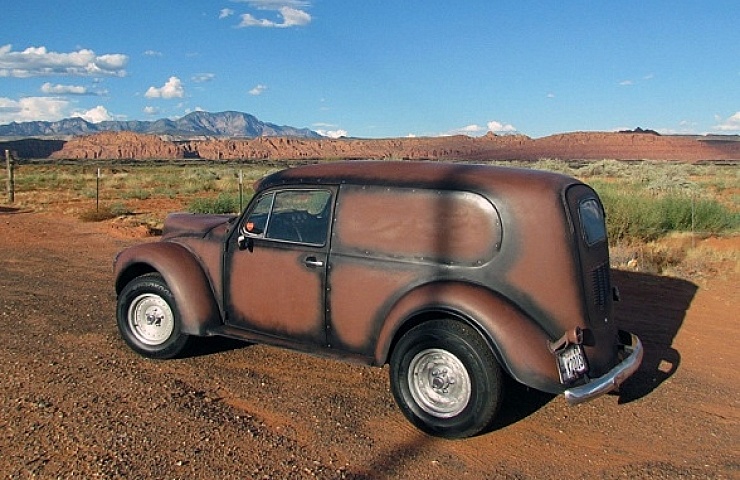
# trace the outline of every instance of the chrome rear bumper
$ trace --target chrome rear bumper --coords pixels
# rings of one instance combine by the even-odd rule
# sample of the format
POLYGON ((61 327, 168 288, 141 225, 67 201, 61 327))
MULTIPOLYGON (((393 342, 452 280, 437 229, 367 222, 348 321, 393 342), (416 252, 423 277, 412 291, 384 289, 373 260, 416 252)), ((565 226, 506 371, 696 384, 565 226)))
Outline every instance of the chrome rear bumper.
POLYGON ((629 334, 631 340, 629 345, 623 345, 624 351, 627 356, 617 365, 604 375, 600 377, 592 379, 587 383, 568 389, 564 393, 565 397, 568 403, 572 405, 578 404, 592 399, 615 389, 634 373, 640 366, 643 356, 643 347, 638 337, 632 334, 629 334))

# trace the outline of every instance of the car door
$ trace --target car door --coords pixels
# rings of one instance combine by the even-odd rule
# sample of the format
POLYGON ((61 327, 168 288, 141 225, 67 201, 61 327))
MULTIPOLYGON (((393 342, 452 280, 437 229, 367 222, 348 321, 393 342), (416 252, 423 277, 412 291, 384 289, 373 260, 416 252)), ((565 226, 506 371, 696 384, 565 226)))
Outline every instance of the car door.
POLYGON ((239 226, 238 235, 234 235, 225 256, 224 307, 226 311, 226 323, 231 326, 297 343, 322 346, 326 344, 325 309, 326 281, 329 245, 329 231, 335 193, 333 187, 315 188, 280 188, 261 193, 250 205, 239 226))

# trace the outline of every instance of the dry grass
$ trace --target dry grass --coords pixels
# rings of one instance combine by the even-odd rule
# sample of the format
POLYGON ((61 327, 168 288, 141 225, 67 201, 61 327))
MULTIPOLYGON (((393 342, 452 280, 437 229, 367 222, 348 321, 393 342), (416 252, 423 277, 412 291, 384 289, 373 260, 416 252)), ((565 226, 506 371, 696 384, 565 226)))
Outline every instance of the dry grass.
MULTIPOLYGON (((714 270, 738 268, 737 237, 740 220, 740 168, 729 166, 641 162, 630 163, 607 160, 582 164, 545 159, 535 163, 509 162, 505 164, 562 172, 581 179, 595 187, 604 200, 607 209, 613 262, 615 266, 668 275, 693 276, 714 270), (723 237, 737 247, 729 250, 710 239, 723 237), (686 214, 693 209, 694 217, 686 214)), ((159 163, 127 165, 102 165, 20 164, 15 170, 16 200, 12 207, 26 210, 58 212, 88 221, 107 221, 145 226, 148 231, 157 233, 166 214, 172 211, 217 211, 238 210, 240 172, 242 177, 242 201, 244 205, 252 195, 253 182, 280 167, 231 164, 200 164, 159 163)), ((5 185, 5 170, 0 172, 0 185, 5 185)))
POLYGON ((697 280, 704 278, 740 272, 740 235, 732 235, 703 237, 685 233, 676 233, 651 242, 613 245, 610 248, 612 267, 616 268, 697 280))

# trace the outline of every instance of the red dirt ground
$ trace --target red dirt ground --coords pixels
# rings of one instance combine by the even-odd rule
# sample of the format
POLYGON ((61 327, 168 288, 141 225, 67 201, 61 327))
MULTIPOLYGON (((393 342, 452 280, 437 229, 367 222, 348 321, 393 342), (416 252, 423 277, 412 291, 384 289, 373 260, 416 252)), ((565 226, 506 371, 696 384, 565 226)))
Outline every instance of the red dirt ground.
MULTIPOLYGON (((414 429, 396 408, 389 390, 387 370, 341 363, 271 348, 210 339, 190 359, 149 361, 132 353, 118 336, 115 324, 111 261, 118 250, 142 240, 124 228, 111 229, 111 223, 86 224, 68 216, 0 209, 0 475, 6 478, 166 478, 479 479, 483 478, 526 479, 740 478, 740 391, 739 272, 737 262, 723 262, 712 275, 694 281, 625 271, 613 272, 624 299, 617 306, 618 321, 641 337, 647 349, 643 366, 619 393, 571 408, 561 399, 515 387, 493 431, 468 440, 448 441, 430 437, 414 429)), ((712 241, 737 252, 740 247, 736 238, 712 241)))

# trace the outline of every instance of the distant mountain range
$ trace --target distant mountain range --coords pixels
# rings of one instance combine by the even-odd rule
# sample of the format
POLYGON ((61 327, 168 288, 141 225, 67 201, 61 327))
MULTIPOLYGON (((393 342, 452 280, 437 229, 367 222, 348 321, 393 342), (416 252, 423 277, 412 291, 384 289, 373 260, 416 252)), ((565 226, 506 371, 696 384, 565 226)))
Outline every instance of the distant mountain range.
POLYGON ((0 126, 0 136, 9 137, 44 137, 77 136, 109 131, 129 131, 137 133, 181 137, 206 136, 254 138, 264 136, 297 137, 302 138, 321 138, 320 134, 307 128, 298 128, 263 122, 252 115, 240 112, 230 111, 215 113, 195 111, 176 120, 162 119, 151 121, 105 121, 98 123, 92 123, 78 117, 52 122, 45 121, 15 122, 0 126))

